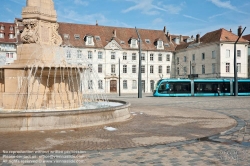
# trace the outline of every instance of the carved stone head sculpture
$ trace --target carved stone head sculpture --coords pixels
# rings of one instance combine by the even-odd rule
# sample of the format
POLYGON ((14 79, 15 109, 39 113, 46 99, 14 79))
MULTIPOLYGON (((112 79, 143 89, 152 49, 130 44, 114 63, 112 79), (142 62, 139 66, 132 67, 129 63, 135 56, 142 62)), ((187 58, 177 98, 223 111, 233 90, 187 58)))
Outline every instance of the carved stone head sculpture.
POLYGON ((35 43, 40 44, 50 45, 54 45, 59 46, 62 42, 61 36, 58 33, 58 29, 59 25, 56 22, 57 19, 56 12, 54 9, 54 4, 52 0, 27 0, 26 6, 27 7, 23 8, 22 14, 24 27, 23 33, 21 35, 21 41, 25 44, 35 43))
POLYGON ((38 41, 38 36, 39 38, 38 31, 38 20, 34 19, 25 19, 23 20, 24 30, 21 36, 22 41, 24 44, 33 43, 37 43, 38 41))

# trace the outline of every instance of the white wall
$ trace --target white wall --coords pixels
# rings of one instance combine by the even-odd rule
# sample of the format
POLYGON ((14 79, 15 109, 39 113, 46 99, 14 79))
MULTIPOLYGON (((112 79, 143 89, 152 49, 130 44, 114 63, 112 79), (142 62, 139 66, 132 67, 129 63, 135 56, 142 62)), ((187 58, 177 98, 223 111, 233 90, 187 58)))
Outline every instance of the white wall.
MULTIPOLYGON (((221 68, 220 66, 221 73, 221 77, 234 77, 234 44, 228 44, 222 43, 224 44, 220 44, 221 52, 220 50, 221 58, 221 68), (226 63, 230 63, 230 72, 226 72, 226 63), (230 58, 226 57, 226 50, 230 50, 230 58)), ((241 57, 237 57, 237 63, 241 63, 241 72, 238 72, 238 77, 245 78, 249 77, 248 76, 247 65, 248 67, 248 62, 247 58, 248 50, 247 50, 248 48, 246 44, 237 44, 236 49, 237 50, 241 50, 241 57)))
MULTIPOLYGON (((190 62, 195 63, 196 73, 194 73, 200 75, 197 77, 202 78, 209 78, 230 77, 234 77, 234 58, 233 60, 234 52, 234 44, 230 43, 212 43, 210 44, 197 46, 180 51, 177 51, 177 52, 175 56, 175 62, 178 56, 180 61, 180 65, 176 65, 175 69, 176 68, 179 67, 180 69, 180 75, 178 76, 176 75, 177 78, 187 78, 187 76, 190 72, 189 68, 190 64, 190 62), (230 63, 230 72, 226 72, 226 63, 230 63), (214 74, 213 75, 212 68, 212 64, 215 64, 216 68, 216 73, 214 74), (183 72, 183 67, 187 66, 187 75, 185 76, 183 72), (230 56, 228 59, 226 56, 226 50, 229 49, 230 51, 230 56), (205 74, 202 74, 202 65, 205 65, 205 74), (216 57, 217 58, 212 58, 212 51, 215 51, 216 57), (187 62, 183 62, 183 57, 187 55, 187 62), (203 61, 202 58, 202 53, 205 53, 205 58, 203 61), (195 61, 192 61, 192 55, 195 54, 195 61)), ((238 77, 245 78, 248 76, 247 71, 248 62, 247 59, 247 51, 248 47, 244 44, 237 44, 237 50, 241 50, 241 57, 237 57, 237 63, 241 63, 241 71, 242 72, 238 73, 238 77)))

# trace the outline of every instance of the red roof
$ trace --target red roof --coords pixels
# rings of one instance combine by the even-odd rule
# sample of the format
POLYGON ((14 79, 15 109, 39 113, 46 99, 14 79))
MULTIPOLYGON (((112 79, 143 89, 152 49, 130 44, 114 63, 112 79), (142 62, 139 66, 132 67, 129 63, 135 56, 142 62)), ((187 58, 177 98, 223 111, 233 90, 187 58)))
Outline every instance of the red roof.
POLYGON ((250 41, 250 34, 243 36, 243 38, 249 41, 250 41))
POLYGON ((4 38, 0 38, 0 43, 16 43, 17 39, 16 41, 15 34, 15 24, 13 23, 0 22, 0 33, 3 33, 4 34, 4 38), (9 35, 12 34, 13 34, 14 38, 10 39, 9 35))
MULTIPOLYGON (((203 45, 208 43, 221 42, 235 42, 238 38, 238 36, 229 31, 228 31, 223 28, 221 28, 221 29, 206 33, 205 35, 200 38, 200 44, 198 45, 203 45)), ((184 43, 177 46, 176 49, 177 50, 185 49, 186 48, 191 45, 193 45, 197 42, 195 41, 188 43, 184 43)), ((239 40, 239 42, 248 42, 248 41, 241 37, 239 40)))
MULTIPOLYGON (((123 49, 131 49, 129 45, 129 41, 131 38, 138 39, 136 31, 134 28, 112 27, 108 26, 92 25, 79 24, 65 23, 59 23, 59 33, 62 37, 63 41, 63 44, 67 45, 71 45, 75 47, 85 47, 83 48, 94 47, 85 45, 84 39, 83 39, 86 35, 91 34, 92 36, 99 36, 101 40, 96 40, 96 38, 94 37, 95 48, 104 48, 113 38, 122 48, 123 49), (70 36, 69 39, 64 40, 64 34, 68 34, 70 36), (75 34, 80 35, 80 39, 75 39, 74 35, 77 35, 75 34)), ((164 46, 164 50, 161 51, 174 51, 175 49, 173 44, 169 42, 164 32, 160 30, 158 30, 138 29, 138 31, 142 40, 142 50, 157 50, 155 43, 154 44, 155 40, 160 39, 162 40, 164 44, 168 44, 170 46, 164 46), (149 39, 150 43, 147 43, 145 39, 149 39)))

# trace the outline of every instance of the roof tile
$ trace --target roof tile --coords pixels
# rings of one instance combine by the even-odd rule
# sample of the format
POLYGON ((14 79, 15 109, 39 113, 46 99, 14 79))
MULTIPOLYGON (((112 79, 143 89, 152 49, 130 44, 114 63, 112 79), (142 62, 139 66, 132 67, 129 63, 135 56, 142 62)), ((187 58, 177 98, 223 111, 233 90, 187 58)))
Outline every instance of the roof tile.
MULTIPOLYGON (((69 40, 67 41, 63 39, 64 40, 63 44, 68 45, 70 45, 74 47, 83 47, 87 48, 90 46, 85 45, 85 43, 83 40, 83 36, 90 34, 93 36, 100 36, 100 41, 98 41, 94 38, 95 47, 98 48, 104 48, 113 38, 122 48, 123 49, 133 49, 131 48, 130 48, 129 41, 131 38, 138 39, 136 31, 134 28, 111 27, 107 26, 93 25, 78 24, 66 23, 59 23, 59 33, 63 38, 63 34, 69 34, 70 36, 69 40), (73 35, 77 33, 81 36, 80 40, 75 40, 73 35), (114 29, 116 32, 116 36, 114 36, 114 29), (121 44, 121 41, 124 41, 124 44, 121 44)), ((169 42, 164 32, 160 30, 159 30, 138 29, 142 42, 142 50, 157 50, 157 49, 155 45, 154 46, 154 41, 157 39, 161 39, 164 43, 168 43, 170 47, 164 47, 164 50, 158 50, 159 51, 173 51, 175 50, 175 46, 169 42), (151 41, 150 44, 146 43, 145 39, 149 39, 151 41)))
POLYGON ((250 41, 250 34, 243 36, 243 38, 249 41, 250 41))

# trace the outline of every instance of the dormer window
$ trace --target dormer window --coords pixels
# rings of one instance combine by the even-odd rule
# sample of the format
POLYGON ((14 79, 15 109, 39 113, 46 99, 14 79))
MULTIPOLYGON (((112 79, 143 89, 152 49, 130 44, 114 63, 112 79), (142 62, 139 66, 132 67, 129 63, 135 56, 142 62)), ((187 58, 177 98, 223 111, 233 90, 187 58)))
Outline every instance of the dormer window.
POLYGON ((63 35, 64 39, 69 39, 69 34, 65 34, 63 35))
POLYGON ((150 44, 150 39, 145 39, 145 42, 148 44, 150 44))
POLYGON ((164 46, 169 47, 171 46, 167 43, 164 43, 164 46))
POLYGON ((163 41, 158 41, 158 48, 163 48, 163 41))
POLYGON ((79 34, 75 34, 74 36, 76 40, 79 40, 80 39, 80 35, 79 34))
POLYGON ((96 41, 100 41, 100 39, 101 41, 100 36, 95 36, 96 41))
POLYGON ((90 46, 92 43, 92 37, 87 37, 87 42, 90 46))
POLYGON ((159 49, 164 49, 163 41, 161 39, 157 39, 155 42, 156 48, 159 49))
POLYGON ((92 45, 93 46, 94 45, 93 38, 92 36, 86 36, 85 40, 85 44, 88 45, 92 45))
POLYGON ((137 40, 132 38, 130 40, 130 47, 133 48, 138 48, 137 40))
POLYGON ((131 41, 131 45, 134 49, 135 48, 137 44, 137 40, 133 39, 131 41))
POLYGON ((179 37, 175 37, 177 38, 173 39, 176 44, 180 44, 180 38, 179 37))

